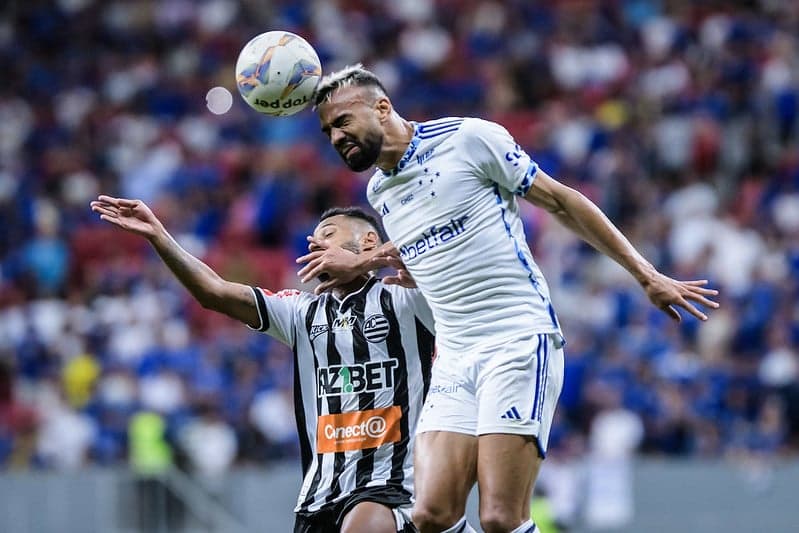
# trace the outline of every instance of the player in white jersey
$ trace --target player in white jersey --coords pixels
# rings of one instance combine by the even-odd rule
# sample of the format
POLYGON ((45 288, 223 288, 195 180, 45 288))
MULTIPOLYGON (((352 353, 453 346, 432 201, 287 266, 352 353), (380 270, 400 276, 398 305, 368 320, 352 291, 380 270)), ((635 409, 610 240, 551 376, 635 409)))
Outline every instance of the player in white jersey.
POLYGON ((563 339, 546 285, 527 245, 519 215, 518 196, 543 208, 589 243, 622 265, 639 281, 652 303, 679 321, 678 306, 704 321, 706 317, 692 302, 715 308, 706 280, 682 282, 663 275, 647 262, 597 207, 577 191, 555 181, 536 165, 501 125, 479 119, 451 117, 417 124, 398 115, 377 76, 357 65, 326 76, 317 88, 316 104, 323 132, 351 170, 361 171, 378 166, 368 185, 368 200, 381 215, 392 242, 371 254, 357 256, 335 249, 313 251, 297 261, 306 263, 299 273, 304 280, 324 273, 331 277, 319 287, 323 291, 365 270, 375 258, 400 257, 428 300, 436 320, 438 353, 433 369, 433 379, 417 433, 415 522, 422 532, 470 531, 463 519, 466 499, 476 480, 480 489, 480 523, 486 532, 531 532, 537 530, 528 515, 531 492, 546 450, 549 430, 563 378, 563 339))
MULTIPOLYGON (((429 308, 418 290, 386 285, 370 274, 319 296, 298 290, 270 291, 222 279, 205 264, 182 249, 143 202, 102 196, 90 206, 106 221, 147 238, 174 275, 204 307, 224 313, 291 346, 295 357, 294 398, 304 477, 296 508, 295 533, 388 533, 416 531, 410 519, 413 484, 413 454, 414 432, 429 384, 433 347, 433 319, 429 308)), ((323 214, 314 234, 319 247, 341 246, 356 253, 376 247, 383 241, 377 220, 359 208, 335 208, 323 214)))

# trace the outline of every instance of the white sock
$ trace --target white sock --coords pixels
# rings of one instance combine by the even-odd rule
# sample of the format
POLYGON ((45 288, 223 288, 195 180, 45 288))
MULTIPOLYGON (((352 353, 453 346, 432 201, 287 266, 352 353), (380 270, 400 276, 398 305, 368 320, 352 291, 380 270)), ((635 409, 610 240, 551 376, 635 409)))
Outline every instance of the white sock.
POLYGON ((515 529, 509 533, 538 533, 539 531, 532 519, 528 519, 527 521, 523 523, 515 529))
POLYGON ((459 521, 449 528, 440 533, 476 533, 476 530, 468 523, 465 514, 459 521))

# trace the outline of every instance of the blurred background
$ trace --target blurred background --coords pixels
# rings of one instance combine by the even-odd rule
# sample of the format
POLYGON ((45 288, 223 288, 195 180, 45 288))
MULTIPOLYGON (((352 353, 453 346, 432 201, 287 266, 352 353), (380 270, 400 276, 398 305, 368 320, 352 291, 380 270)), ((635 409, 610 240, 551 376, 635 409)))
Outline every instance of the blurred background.
POLYGON ((450 115, 477 116, 502 122, 547 172, 592 198, 658 268, 676 278, 712 280, 722 305, 704 325, 687 316, 677 325, 651 306, 631 277, 528 204, 522 209, 529 243, 547 278, 568 341, 565 383, 533 512, 544 531, 794 531, 799 519, 795 498, 799 484, 799 7, 795 1, 547 0, 260 1, 208 0, 5 0, 0 9, 0 469, 0 531, 289 531, 300 474, 291 400, 292 354, 287 347, 194 303, 144 241, 102 224, 87 206, 99 193, 140 198, 149 203, 180 242, 226 278, 274 289, 300 287, 293 259, 302 253, 320 212, 331 205, 365 204, 365 175, 351 174, 328 144, 311 109, 280 120, 251 111, 236 94, 233 68, 240 46, 262 31, 282 28, 303 35, 316 47, 326 72, 359 61, 382 77, 400 114, 415 121, 450 115), (205 93, 218 84, 234 92, 234 109, 218 117, 206 109, 205 93))

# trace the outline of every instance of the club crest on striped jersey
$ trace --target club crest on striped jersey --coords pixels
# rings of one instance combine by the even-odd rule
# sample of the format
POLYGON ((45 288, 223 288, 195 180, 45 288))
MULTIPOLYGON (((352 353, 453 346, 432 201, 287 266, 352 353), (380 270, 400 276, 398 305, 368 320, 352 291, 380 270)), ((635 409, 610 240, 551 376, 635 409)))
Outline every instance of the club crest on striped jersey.
POLYGON ((387 337, 390 329, 390 325, 387 318, 381 314, 375 314, 370 316, 364 321, 363 328, 363 332, 364 336, 368 342, 376 343, 385 340, 387 337))

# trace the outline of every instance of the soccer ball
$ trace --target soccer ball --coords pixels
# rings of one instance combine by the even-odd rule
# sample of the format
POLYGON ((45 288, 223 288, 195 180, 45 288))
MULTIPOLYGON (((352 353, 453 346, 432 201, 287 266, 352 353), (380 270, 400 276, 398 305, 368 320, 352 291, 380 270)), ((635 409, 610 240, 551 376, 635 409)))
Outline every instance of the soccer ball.
POLYGON ((253 108, 262 113, 273 116, 285 116, 292 115, 307 107, 311 102, 313 93, 322 75, 321 65, 317 53, 305 39, 291 32, 276 30, 266 32, 256 36, 243 47, 238 57, 236 65, 236 81, 239 92, 245 101, 253 108))

